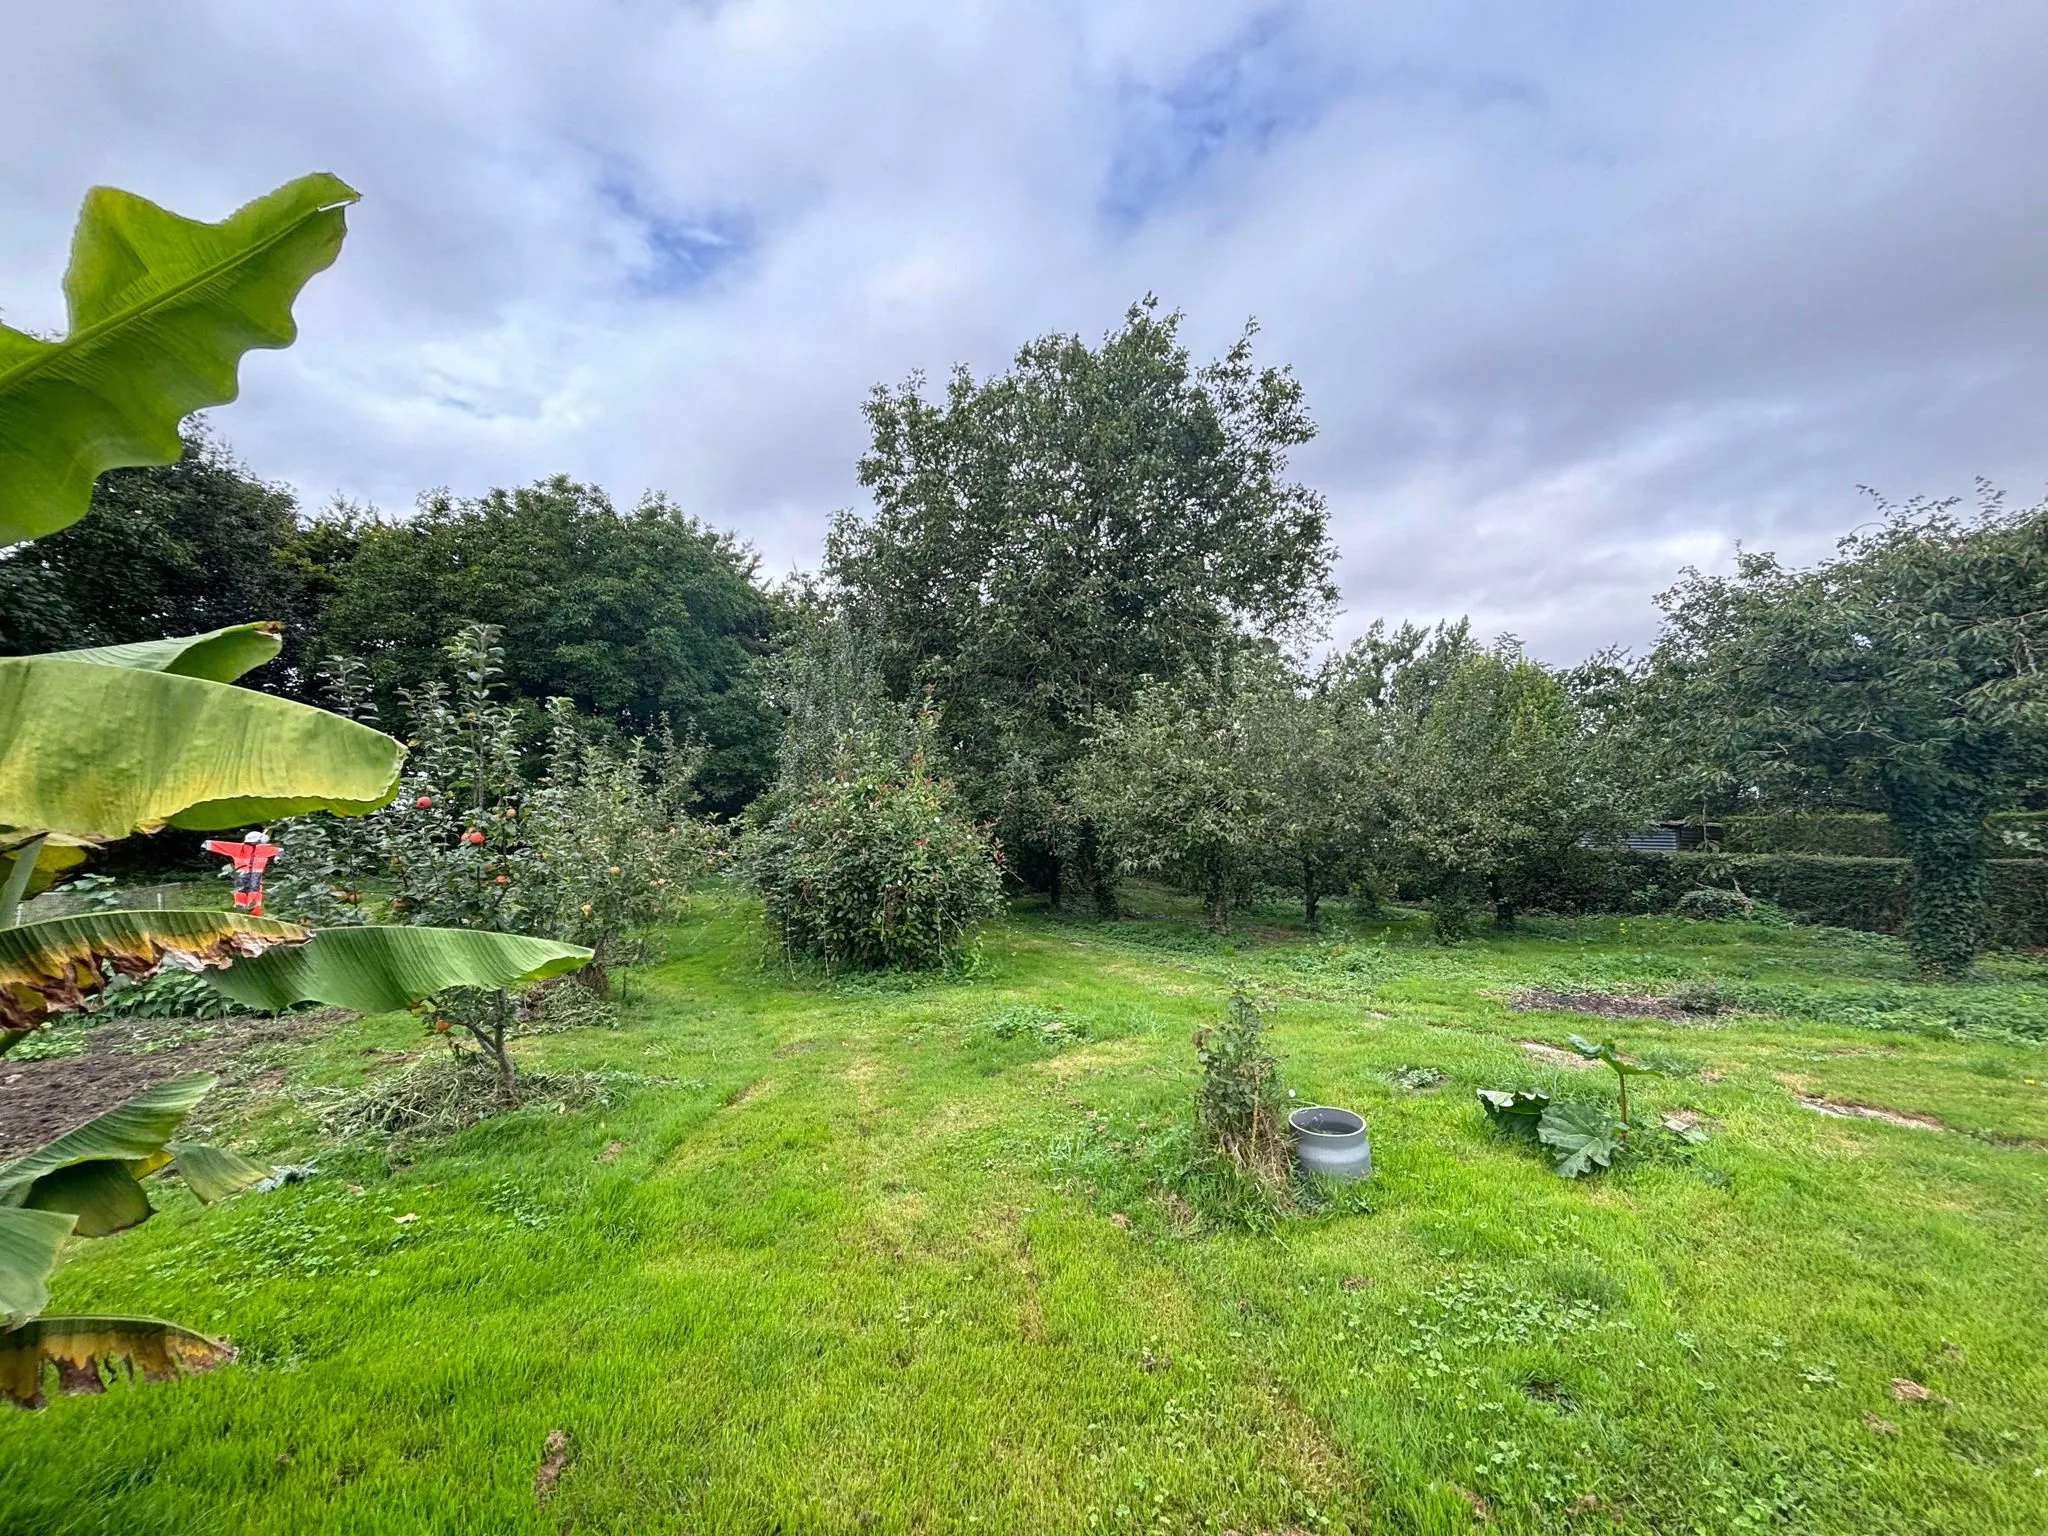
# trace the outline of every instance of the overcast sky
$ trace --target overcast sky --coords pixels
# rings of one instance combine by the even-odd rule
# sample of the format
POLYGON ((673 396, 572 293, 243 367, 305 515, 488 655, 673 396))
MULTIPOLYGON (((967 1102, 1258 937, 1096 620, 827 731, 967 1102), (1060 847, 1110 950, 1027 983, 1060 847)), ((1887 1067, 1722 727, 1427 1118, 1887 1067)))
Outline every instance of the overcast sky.
POLYGON ((830 511, 862 501, 854 476, 867 386, 964 362, 983 372, 1047 329, 1099 336, 1145 291, 1185 310, 1195 351, 1209 356, 1256 315, 1263 358, 1295 365, 1322 433, 1295 468, 1329 497, 1350 634, 1372 618, 1467 614, 1555 662, 1654 631, 1653 596, 1683 563, 1724 564, 1737 541, 1808 558, 1869 514, 1861 483, 1896 497, 1963 493, 1983 474, 2030 503, 2048 487, 2048 14, 2042 1, 1673 4, 1650 0, 1281 4, 862 0, 862 4, 232 0, 0 0, 0 310, 12 325, 60 326, 59 275, 82 189, 110 182, 207 219, 298 173, 330 169, 363 190, 342 258, 301 300, 299 345, 246 363, 243 399, 213 419, 245 461, 315 505, 338 493, 398 513, 430 486, 468 494, 562 470, 630 502, 651 486, 755 543, 770 574, 815 564, 830 511))

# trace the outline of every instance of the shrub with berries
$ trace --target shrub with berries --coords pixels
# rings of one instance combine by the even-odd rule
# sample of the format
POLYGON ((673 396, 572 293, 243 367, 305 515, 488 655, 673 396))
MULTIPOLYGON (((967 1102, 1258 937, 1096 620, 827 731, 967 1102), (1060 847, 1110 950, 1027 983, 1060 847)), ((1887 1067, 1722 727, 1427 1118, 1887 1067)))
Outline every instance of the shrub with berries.
MULTIPOLYGON (((603 990, 608 966, 628 957, 636 931, 670 911, 719 845, 716 829, 689 814, 697 760, 664 735, 653 742, 606 743, 565 699, 550 702, 544 766, 538 775, 529 772, 519 713, 503 696, 501 651, 493 628, 472 625, 448 644, 452 682, 433 683, 404 696, 409 744, 402 791, 390 806, 351 825, 326 816, 301 817, 282 826, 278 910, 330 920, 348 892, 382 884, 392 918, 407 923, 527 932, 590 946, 598 957, 578 978, 603 990)), ((367 673, 359 663, 334 662, 323 673, 358 690, 356 718, 368 713, 367 673)), ((359 903, 345 920, 365 921, 359 903)))
POLYGON ((976 931, 1002 908, 1000 851, 989 834, 963 816, 952 785, 926 770, 937 722, 929 713, 918 720, 917 744, 907 761, 854 763, 801 787, 786 784, 765 802, 742 846, 741 867, 788 953, 813 958, 834 969, 931 969, 958 966, 971 955, 976 931))

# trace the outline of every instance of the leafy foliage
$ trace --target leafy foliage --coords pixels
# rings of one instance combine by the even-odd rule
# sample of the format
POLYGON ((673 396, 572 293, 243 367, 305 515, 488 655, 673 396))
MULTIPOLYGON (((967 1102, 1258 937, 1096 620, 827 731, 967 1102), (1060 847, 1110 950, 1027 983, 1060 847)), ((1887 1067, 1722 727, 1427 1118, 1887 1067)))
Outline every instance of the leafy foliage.
POLYGON ((0 827, 55 831, 82 838, 111 839, 169 824, 210 831, 318 809, 360 813, 385 803, 393 789, 402 749, 388 737, 317 709, 229 685, 158 671, 47 657, 0 659, 0 827), (126 771, 79 772, 81 764, 122 765, 126 771))
MULTIPOLYGON (((453 684, 435 678, 405 699, 412 747, 398 791, 387 808, 359 822, 316 817, 280 825, 279 908, 341 925, 364 921, 366 889, 388 882, 393 915, 413 924, 534 931, 596 951, 596 984, 636 928, 670 911, 719 846, 715 830, 690 813, 698 758, 665 733, 652 743, 596 735, 565 699, 550 702, 546 763, 539 776, 530 772, 521 746, 519 710, 506 696, 501 638, 490 625, 461 630, 443 651, 453 684)), ((343 710, 374 717, 363 665, 336 657, 322 668, 332 695, 343 710)))
POLYGON ((1169 872, 1203 894, 1212 928, 1226 929, 1233 905, 1260 879, 1289 884, 1302 893, 1306 914, 1313 925, 1321 895, 1341 885, 1373 844, 1383 806, 1369 753, 1360 750, 1359 734, 1371 726, 1330 673, 1309 679, 1265 647, 1220 657, 1208 672, 1142 690, 1124 716, 1099 716, 1086 756, 1073 771, 1074 807, 1100 831, 1106 850, 1137 868, 1169 872))
POLYGON ((998 822, 1026 877, 1059 893, 1067 866, 1103 891, 1089 829, 1073 812, 1065 775, 1102 712, 1119 717, 1146 678, 1168 682, 1206 666, 1233 637, 1311 627, 1332 600, 1324 507, 1315 492, 1284 479, 1287 453, 1313 435, 1298 383, 1287 371, 1253 366, 1250 330, 1215 363, 1196 369, 1178 338, 1179 320, 1147 300, 1096 348, 1071 335, 1047 335, 1022 348, 1008 373, 981 381, 957 369, 941 402, 926 399, 920 377, 896 389, 876 388, 866 407, 873 443, 859 470, 877 505, 872 519, 842 515, 829 536, 824 571, 846 613, 872 641, 889 696, 904 702, 931 690, 974 809, 998 822))
POLYGON ((1264 1020, 1252 999, 1242 989, 1234 990, 1221 1023, 1198 1030, 1193 1039, 1202 1075, 1195 1094, 1193 1144, 1198 1173, 1209 1181, 1222 1206, 1240 1219, 1267 1220, 1291 1203, 1293 1176, 1292 1144, 1285 1124, 1286 1094, 1277 1062, 1266 1041, 1264 1020))
POLYGON ((289 183, 213 225, 181 218, 135 195, 102 186, 86 194, 64 282, 69 330, 61 340, 43 340, 0 325, 0 486, 0 546, 38 537, 75 521, 86 512, 95 476, 117 466, 174 462, 183 452, 178 426, 192 411, 235 398, 239 360, 251 348, 288 346, 297 335, 290 308, 306 282, 336 259, 345 230, 343 210, 358 194, 331 175, 311 175, 289 183))
POLYGON ((183 1018, 211 1019, 256 1013, 212 987, 201 973, 172 964, 130 984, 109 983, 100 1011, 113 1016, 155 1019, 183 1018))
POLYGON ((987 833, 964 816, 951 782, 933 777, 926 761, 937 722, 927 714, 919 727, 923 744, 906 763, 861 764, 766 799, 742 842, 738 868, 758 895, 786 953, 853 970, 930 969, 957 966, 969 956, 976 928, 1002 908, 1001 853, 987 833))
MULTIPOLYGON (((392 739, 350 720, 228 685, 278 649, 274 632, 246 625, 206 635, 0 663, 0 841, 14 854, 0 897, 0 1051, 53 1010, 80 1007, 113 970, 140 975, 168 957, 201 966, 253 964, 258 952, 304 941, 304 930, 235 913, 102 911, 18 927, 18 902, 45 849, 154 830, 169 822, 211 830, 319 808, 363 812, 388 800, 404 750, 392 739)), ((233 397, 235 364, 247 348, 291 341, 290 303, 307 278, 334 257, 351 191, 328 176, 295 182, 214 227, 176 218, 139 199, 102 189, 88 196, 66 282, 73 331, 58 343, 0 331, 0 543, 36 535, 77 519, 99 469, 178 457, 177 420, 197 406, 233 397)), ((120 1362, 151 1379, 232 1359, 232 1350, 172 1325, 148 1319, 27 1317, 48 1299, 43 1281, 56 1258, 52 1212, 80 1237, 121 1230, 152 1213, 139 1179, 177 1159, 194 1194, 208 1200, 260 1179, 268 1170, 235 1154, 166 1140, 215 1079, 200 1073, 171 1080, 0 1169, 0 1287, 11 1313, 0 1346, 0 1388, 17 1402, 40 1405, 47 1366, 65 1391, 99 1391, 102 1369, 120 1362)), ((480 978, 476 947, 413 931, 395 945, 359 946, 279 974, 297 979, 294 998, 385 987, 414 993, 480 978)), ((588 955, 565 950, 546 964, 558 971, 588 955)))
POLYGON ((322 930, 304 945, 276 949, 207 975, 212 986, 249 1008, 278 1013, 300 1002, 321 1002, 372 1014, 408 1007, 452 987, 507 988, 559 975, 582 966, 590 957, 588 949, 522 934, 422 927, 379 926, 322 930))
POLYGON ((467 624, 491 624, 502 637, 506 687, 530 736, 548 699, 570 697, 582 713, 615 722, 626 735, 654 736, 668 723, 706 744, 699 788, 714 809, 734 813, 773 775, 774 723, 761 698, 759 667, 773 628, 774 610, 757 580, 755 556, 730 536, 708 528, 656 495, 621 513, 599 489, 559 477, 468 501, 430 494, 409 518, 344 528, 320 622, 324 651, 366 658, 385 709, 435 684, 445 673, 444 643, 467 624))
POLYGON ((1753 899, 1739 891, 1707 886, 1689 891, 1679 898, 1673 909, 1678 915, 1705 920, 1729 920, 1745 918, 1751 914, 1756 904, 1753 899))
MULTIPOLYGON (((263 682, 264 689, 303 697, 308 672, 299 647, 311 637, 326 577, 306 555, 321 541, 301 528, 295 501, 287 491, 254 478, 217 440, 188 425, 181 458, 171 465, 115 469, 94 485, 91 511, 74 524, 49 536, 0 554, 0 654, 26 654, 118 645, 268 620, 286 652, 263 682)), ((234 677, 198 672, 219 682, 234 677)))
POLYGON ((57 1317, 35 1317, 0 1335, 0 1395, 27 1409, 45 1406, 45 1379, 53 1370, 59 1391, 67 1393, 103 1392, 107 1374, 157 1382, 206 1371, 234 1360, 236 1351, 225 1343, 159 1319, 116 1316, 72 1315, 57 1317))
POLYGON ((1405 880, 1429 894, 1438 938, 1453 942, 1468 933, 1474 911, 1490 901, 1501 925, 1511 924, 1530 879, 1589 838, 1612 833, 1628 820, 1620 792, 1624 780, 1607 769, 1584 716, 1561 681, 1506 641, 1491 651, 1475 648, 1462 627, 1427 635, 1409 628, 1387 682, 1389 763, 1399 864, 1405 880))
POLYGON ((222 910, 118 910, 85 913, 0 928, 0 1055, 53 1012, 81 1007, 107 987, 110 975, 147 976, 166 960, 195 969, 228 965, 276 946, 304 943, 307 931, 289 923, 222 910))
POLYGON ((1882 524, 1843 540, 1836 557, 1807 570, 1788 570, 1767 554, 1745 555, 1732 578, 1690 573, 1662 599, 1667 615, 1650 679, 1652 715, 1698 791, 1771 797, 1784 804, 1824 804, 1863 784, 1882 806, 1912 861, 1914 877, 1910 944, 1921 968, 1952 975, 1967 967, 1980 942, 1986 881, 1984 820, 2048 743, 2048 690, 2038 658, 2048 646, 2048 507, 2013 514, 1989 496, 1977 518, 1960 518, 1949 503, 1886 507, 1882 524))
POLYGON ((269 1167, 220 1148, 171 1140, 179 1125, 217 1080, 202 1073, 176 1076, 0 1168, 0 1362, 0 1394, 23 1406, 42 1406, 44 1369, 55 1364, 64 1391, 99 1391, 98 1365, 103 1359, 126 1358, 148 1379, 211 1366, 232 1358, 232 1351, 152 1318, 36 1318, 48 1301, 47 1282, 65 1236, 95 1237, 126 1229, 154 1214, 140 1179, 173 1165, 198 1198, 209 1203, 251 1187, 270 1174, 269 1167))
POLYGON ((1629 1129, 1625 1121, 1604 1106, 1585 1102, 1563 1102, 1546 1108, 1536 1129, 1539 1140, 1557 1154, 1556 1172, 1563 1177, 1577 1178, 1597 1167, 1605 1169, 1622 1149, 1629 1129))
POLYGON ((1620 1117, 1624 1127, 1630 1124, 1627 1083, 1630 1076, 1662 1076, 1661 1071, 1632 1061, 1622 1056, 1613 1041, 1594 1042, 1576 1034, 1567 1037, 1573 1049, 1584 1058, 1606 1064, 1616 1073, 1620 1107, 1620 1117))
POLYGON ((653 745, 637 740, 620 745, 590 739, 567 699, 550 700, 549 761, 544 779, 529 791, 517 822, 527 844, 514 865, 523 924, 590 949, 594 955, 585 980, 600 991, 606 990, 609 966, 629 959, 640 932, 681 905, 688 882, 725 851, 718 830, 690 812, 701 754, 683 751, 666 732, 653 745))
POLYGON ((1543 1091, 1530 1089, 1506 1090, 1480 1089, 1476 1094, 1490 1122, 1499 1128, 1515 1134, 1532 1138, 1536 1136, 1538 1123, 1551 1104, 1550 1096, 1543 1091))

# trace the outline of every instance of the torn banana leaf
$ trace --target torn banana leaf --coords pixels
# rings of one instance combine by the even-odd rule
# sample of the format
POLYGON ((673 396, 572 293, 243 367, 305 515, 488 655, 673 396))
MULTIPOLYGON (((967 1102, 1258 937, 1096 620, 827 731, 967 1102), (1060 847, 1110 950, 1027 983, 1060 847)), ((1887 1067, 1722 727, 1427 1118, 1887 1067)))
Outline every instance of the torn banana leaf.
POLYGON ((147 975, 167 958, 192 969, 217 968, 261 954, 276 947, 305 944, 309 932, 293 924, 229 911, 132 909, 47 919, 0 930, 0 1054, 56 1011, 76 1008, 105 988, 107 970, 133 977, 147 975))
POLYGON ((202 634, 48 653, 49 658, 162 672, 228 684, 278 656, 282 645, 282 625, 274 621, 258 621, 228 626, 202 634))
POLYGON ((255 1186, 272 1177, 275 1170, 269 1165, 228 1150, 204 1144, 172 1142, 165 1149, 173 1158, 176 1172, 202 1203, 209 1204, 255 1186))
POLYGON ((210 1370, 234 1360, 236 1352, 229 1344, 158 1319, 114 1316, 55 1316, 35 1318, 0 1336, 0 1396, 30 1410, 45 1406, 45 1383, 54 1371, 56 1389, 63 1394, 103 1393, 109 1378, 158 1382, 210 1370))
POLYGON ((248 689, 173 673, 62 658, 33 656, 0 659, 0 825, 27 836, 46 830, 85 840, 110 840, 170 824, 197 830, 229 829, 320 810, 346 815, 362 814, 389 802, 405 749, 391 737, 332 713, 248 689))
POLYGON ((216 989, 249 1007, 277 1013, 299 1002, 318 1002, 373 1013, 396 1011, 451 987, 507 988, 573 971, 592 958, 590 949, 527 936, 478 930, 413 927, 359 927, 322 930, 303 946, 274 950, 206 976, 216 989))
POLYGON ((335 260, 345 234, 344 210, 359 194, 331 174, 297 178, 214 224, 183 218, 131 193, 100 186, 85 194, 63 283, 68 321, 65 335, 48 340, 0 324, 0 511, 0 546, 36 538, 74 522, 88 510, 94 478, 114 466, 176 463, 183 449, 178 426, 193 412, 237 397, 239 360, 251 349, 287 347, 297 336, 291 308, 308 280, 335 260))
POLYGON ((56 1264, 63 1240, 71 1234, 75 1218, 63 1213, 0 1207, 0 1328, 9 1328, 41 1311, 48 1301, 47 1280, 56 1264))

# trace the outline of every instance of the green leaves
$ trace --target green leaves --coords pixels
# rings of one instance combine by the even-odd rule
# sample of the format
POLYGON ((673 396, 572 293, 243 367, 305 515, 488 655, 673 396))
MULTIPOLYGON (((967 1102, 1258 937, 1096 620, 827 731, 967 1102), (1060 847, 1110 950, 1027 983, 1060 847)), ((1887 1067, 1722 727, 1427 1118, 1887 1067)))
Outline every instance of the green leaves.
POLYGON ((1544 1111, 1537 1130, 1540 1141, 1558 1153, 1557 1174, 1569 1178, 1578 1178, 1596 1166, 1606 1168, 1622 1147, 1627 1127, 1616 1115, 1603 1106, 1580 1102, 1554 1104, 1544 1111))
POLYGON ((526 936, 478 930, 395 927, 326 929, 300 948, 275 950, 207 975, 214 987, 250 1007, 276 1012, 302 1001, 322 1002, 370 1013, 394 1011, 452 987, 507 988, 573 971, 592 957, 589 949, 526 936))
POLYGON ((1589 1060, 1604 1062, 1622 1076, 1662 1076, 1658 1070, 1632 1062, 1621 1056, 1613 1041, 1595 1043, 1575 1033, 1567 1036, 1570 1045, 1581 1056, 1589 1060))
MULTIPOLYGON (((1596 1168, 1606 1168, 1628 1142, 1632 1128, 1628 1107, 1627 1080, 1635 1076, 1662 1076, 1660 1072, 1624 1058, 1613 1041, 1595 1042, 1575 1034, 1567 1036, 1573 1049, 1588 1060, 1604 1062, 1615 1070, 1620 1096, 1619 1115, 1602 1104, 1583 1102, 1554 1102, 1543 1090, 1478 1090, 1478 1097, 1488 1117, 1499 1128, 1537 1140, 1556 1155, 1558 1174, 1575 1179, 1596 1168)), ((1661 1129, 1664 1135, 1684 1148, 1701 1144, 1708 1138, 1693 1116, 1665 1116, 1661 1129)))
POLYGON ((1550 1095, 1540 1090, 1519 1089, 1510 1091, 1482 1089, 1476 1091, 1480 1102, 1490 1121, 1499 1129, 1533 1139, 1537 1136, 1538 1122, 1551 1103, 1550 1095))
POLYGON ((1627 1081, 1632 1076, 1662 1076, 1658 1070, 1637 1064, 1622 1057, 1612 1041, 1596 1043, 1576 1034, 1570 1034, 1568 1040, 1574 1050, 1588 1060, 1604 1062, 1616 1071, 1622 1123, 1630 1122, 1627 1081))
POLYGON ((177 1172, 201 1203, 209 1204, 253 1186, 272 1176, 274 1170, 268 1165, 234 1152, 204 1144, 173 1142, 166 1146, 174 1159, 177 1172))
POLYGON ((273 658, 280 652, 282 627, 274 622, 260 621, 224 627, 202 634, 51 653, 49 658, 164 672, 228 684, 273 658))
POLYGON ((232 1346, 158 1319, 110 1316, 38 1317, 0 1335, 0 1395, 27 1409, 45 1406, 44 1381, 53 1367, 58 1390, 66 1395, 104 1391, 106 1374, 135 1376, 152 1383, 212 1369, 235 1358, 232 1346))
MULTIPOLYGON (((112 839, 170 824, 196 829, 233 828, 314 810, 357 815, 389 801, 404 748, 385 735, 325 711, 201 678, 52 657, 0 659, 0 827, 57 831, 76 837, 112 839)), ((229 646, 213 651, 211 665, 231 665, 229 646)))
POLYGON ((130 193, 95 187, 85 198, 64 283, 69 323, 65 337, 49 342, 0 325, 0 545, 38 537, 76 521, 88 508, 94 478, 116 466, 173 462, 181 451, 177 425, 195 410, 236 398, 238 361, 249 349, 287 347, 297 335, 290 308, 306 282, 335 259, 345 232, 344 207, 358 199, 354 190, 328 174, 294 180, 215 225, 184 219, 130 193))
POLYGON ((271 1169, 242 1155, 201 1144, 170 1142, 175 1130, 218 1080, 209 1073, 182 1074, 89 1121, 0 1169, 0 1215, 22 1210, 68 1217, 67 1230, 79 1237, 103 1236, 145 1222, 154 1212, 138 1180, 172 1164, 204 1204, 245 1189, 269 1176, 271 1169))
POLYGON ((102 1236, 146 1220, 152 1211, 135 1179, 167 1164, 171 1158, 164 1146, 184 1119, 218 1080, 209 1073, 182 1074, 99 1116, 0 1169, 0 1206, 67 1213, 77 1218, 76 1236, 102 1236))
POLYGON ((50 919, 0 930, 0 1055, 53 1011, 78 1007, 105 987, 108 970, 131 976, 144 976, 170 955, 201 969, 245 960, 274 946, 304 943, 309 934, 293 924, 226 911, 118 910, 50 919))
MULTIPOLYGON (((62 1242, 71 1233, 76 1218, 59 1212, 0 1207, 0 1329, 8 1329, 39 1312, 48 1302, 47 1279, 56 1264, 62 1242)), ((0 1331, 0 1346, 10 1336, 0 1331)))

